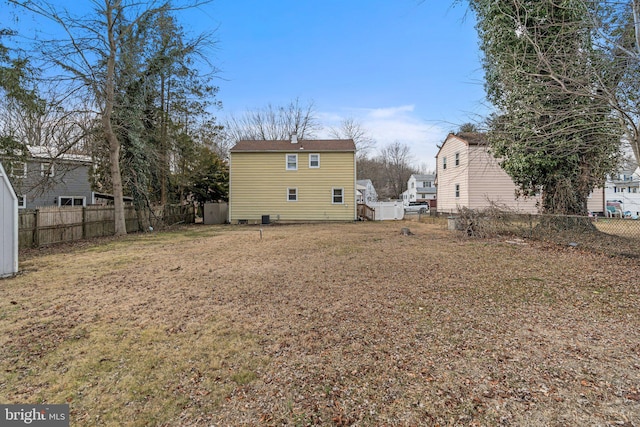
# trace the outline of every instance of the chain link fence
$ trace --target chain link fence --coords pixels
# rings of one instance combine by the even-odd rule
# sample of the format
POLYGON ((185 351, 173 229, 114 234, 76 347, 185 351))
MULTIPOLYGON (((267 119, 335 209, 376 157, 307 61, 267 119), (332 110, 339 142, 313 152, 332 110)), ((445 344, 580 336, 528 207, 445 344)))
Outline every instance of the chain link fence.
POLYGON ((574 216, 518 214, 493 208, 482 210, 473 210, 462 208, 460 212, 449 217, 449 228, 453 228, 471 237, 488 238, 506 236, 518 237, 524 239, 532 239, 583 248, 610 255, 640 258, 640 221, 629 218, 613 218, 574 216))

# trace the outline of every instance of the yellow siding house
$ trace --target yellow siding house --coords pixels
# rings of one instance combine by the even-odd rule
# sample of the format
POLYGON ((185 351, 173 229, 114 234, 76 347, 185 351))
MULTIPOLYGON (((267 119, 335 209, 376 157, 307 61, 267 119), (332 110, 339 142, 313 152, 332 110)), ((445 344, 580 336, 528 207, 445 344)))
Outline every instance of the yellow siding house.
POLYGON ((247 140, 239 141, 230 151, 229 223, 260 223, 268 216, 269 222, 352 221, 357 219, 355 148, 354 140, 298 140, 294 137, 291 141, 251 141, 247 140))

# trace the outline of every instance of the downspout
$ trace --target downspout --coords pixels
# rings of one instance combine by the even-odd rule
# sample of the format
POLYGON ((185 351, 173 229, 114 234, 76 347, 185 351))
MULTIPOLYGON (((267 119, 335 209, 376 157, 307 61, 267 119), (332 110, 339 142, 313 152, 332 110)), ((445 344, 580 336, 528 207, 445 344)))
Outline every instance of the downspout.
MULTIPOLYGON (((353 154, 354 170, 354 175, 353 188, 354 190, 353 195, 354 199, 353 210, 353 214, 354 222, 356 222, 358 218, 357 213, 357 168, 356 153, 354 150, 353 154)), ((366 200, 365 203, 366 205, 366 200)))
MULTIPOLYGON (((229 153, 229 182, 228 203, 228 215, 227 222, 231 225, 232 209, 232 153, 229 153)), ((204 215, 204 211, 203 212, 203 217, 204 215)), ((204 209, 204 205, 203 208, 204 209)))

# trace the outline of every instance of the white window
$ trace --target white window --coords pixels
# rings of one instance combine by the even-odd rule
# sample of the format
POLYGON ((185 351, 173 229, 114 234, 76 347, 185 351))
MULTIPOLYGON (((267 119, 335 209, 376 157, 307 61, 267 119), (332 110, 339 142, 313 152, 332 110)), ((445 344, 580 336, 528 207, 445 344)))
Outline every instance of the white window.
POLYGON ((41 163, 41 176, 45 176, 52 177, 54 176, 54 164, 52 163, 41 163))
POLYGON ((18 202, 18 208, 21 209, 25 209, 26 207, 26 196, 24 195, 19 195, 17 196, 18 202))
POLYGON ((27 166, 26 162, 16 161, 9 163, 9 175, 14 178, 25 178, 27 174, 27 166))
POLYGON ((447 158, 445 157, 443 157, 443 169, 446 169, 447 167, 447 158))
POLYGON ((288 188, 287 191, 287 201, 297 201, 298 199, 297 188, 288 188))
POLYGON ((294 171, 298 169, 298 155, 296 154, 287 154, 286 157, 286 170, 292 170, 294 171))
POLYGON ((333 188, 332 191, 332 204, 343 204, 344 202, 344 189, 342 188, 333 188))
POLYGON ((411 182, 411 187, 412 189, 415 188, 415 183, 413 182, 411 182))
POLYGON ((460 197, 460 186, 459 184, 455 184, 455 197, 458 198, 460 197))
POLYGON ((71 196, 59 196, 58 199, 58 206, 85 206, 85 197, 71 196))
POLYGON ((455 153, 455 166, 459 166, 460 162, 460 155, 459 153, 455 153))
POLYGON ((309 168, 319 168, 320 166, 320 154, 309 154, 309 168))

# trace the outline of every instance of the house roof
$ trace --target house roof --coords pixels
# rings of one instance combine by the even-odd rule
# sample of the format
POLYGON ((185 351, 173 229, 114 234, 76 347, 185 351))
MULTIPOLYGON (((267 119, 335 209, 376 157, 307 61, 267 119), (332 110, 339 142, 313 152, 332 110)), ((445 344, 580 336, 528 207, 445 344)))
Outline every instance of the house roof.
POLYGON ((488 144, 485 134, 481 133, 473 132, 460 132, 458 133, 449 133, 440 147, 439 151, 436 155, 436 158, 439 157, 440 152, 446 143, 450 138, 456 138, 464 142, 468 146, 475 146, 484 145, 488 144))
POLYGON ((289 152, 302 150, 310 152, 355 152, 355 142, 351 139, 340 140, 337 139, 333 140, 300 140, 296 143, 293 143, 289 140, 241 140, 230 150, 232 153, 237 152, 289 152))
POLYGON ((91 156, 78 154, 62 153, 58 153, 55 148, 52 148, 44 146, 36 146, 29 145, 27 148, 31 157, 35 158, 44 159, 59 159, 73 162, 92 163, 92 159, 91 156))
POLYGON ((431 194, 435 194, 436 192, 436 187, 419 187, 416 189, 416 193, 431 194))
POLYGON ((425 175, 419 174, 415 174, 411 175, 417 180, 415 181, 432 181, 435 179, 435 175, 433 174, 423 174, 425 175))

